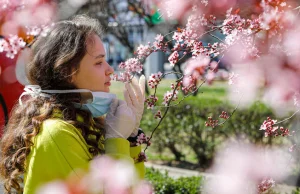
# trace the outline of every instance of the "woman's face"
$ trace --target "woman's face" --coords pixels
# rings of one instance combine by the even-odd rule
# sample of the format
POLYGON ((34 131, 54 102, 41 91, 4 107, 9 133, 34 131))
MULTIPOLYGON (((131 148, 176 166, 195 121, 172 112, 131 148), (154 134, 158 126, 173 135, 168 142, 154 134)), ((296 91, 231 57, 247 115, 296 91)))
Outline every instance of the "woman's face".
POLYGON ((79 70, 72 76, 72 83, 79 89, 88 89, 92 91, 96 91, 109 92, 109 88, 111 84, 110 82, 111 80, 110 76, 114 71, 112 67, 106 62, 105 57, 105 50, 102 42, 100 38, 95 34, 90 36, 87 42, 87 52, 83 58, 80 62, 79 70))

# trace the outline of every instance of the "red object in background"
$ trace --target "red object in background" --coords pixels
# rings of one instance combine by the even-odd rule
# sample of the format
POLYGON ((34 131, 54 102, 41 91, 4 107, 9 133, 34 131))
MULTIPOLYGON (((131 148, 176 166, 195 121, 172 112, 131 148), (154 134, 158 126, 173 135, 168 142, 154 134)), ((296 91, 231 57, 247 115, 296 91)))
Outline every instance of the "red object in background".
POLYGON ((0 137, 1 137, 3 130, 4 125, 8 118, 11 110, 18 99, 20 95, 23 91, 24 87, 17 79, 16 72, 16 65, 17 57, 13 58, 15 59, 10 59, 5 56, 5 53, 0 53, 0 137))

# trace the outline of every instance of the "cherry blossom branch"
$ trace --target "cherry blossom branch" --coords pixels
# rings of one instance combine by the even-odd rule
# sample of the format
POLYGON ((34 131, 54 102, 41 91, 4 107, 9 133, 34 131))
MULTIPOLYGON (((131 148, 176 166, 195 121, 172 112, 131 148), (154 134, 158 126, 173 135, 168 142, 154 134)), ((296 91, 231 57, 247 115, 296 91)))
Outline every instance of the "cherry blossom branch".
POLYGON ((212 29, 203 33, 199 36, 198 37, 197 39, 199 39, 203 36, 210 33, 220 29, 224 26, 222 25, 218 26, 214 26, 216 27, 212 29))
MULTIPOLYGON (((160 83, 161 79, 168 75, 173 74, 178 74, 182 76, 183 77, 182 73, 178 72, 171 72, 167 73, 162 74, 162 76, 161 76, 159 81, 160 83)), ((156 94, 158 85, 157 84, 154 88, 155 90, 153 96, 154 100, 156 98, 156 94)), ((179 81, 179 80, 180 79, 176 80, 176 82, 180 81, 179 82, 182 80, 179 81)), ((160 106, 156 106, 154 107, 158 107, 160 106)))
POLYGON ((175 31, 172 31, 164 35, 163 37, 165 37, 177 31, 178 30, 173 30, 175 31))
MULTIPOLYGON (((190 93, 186 95, 176 104, 165 106, 157 106, 155 107, 164 108, 171 107, 179 105, 183 100, 191 95, 200 89, 203 84, 206 83, 207 79, 205 78, 202 82, 195 90, 190 92, 190 93)), ((217 65, 212 71, 215 71, 222 59, 223 59, 224 55, 224 53, 221 58, 218 60, 217 65)))
POLYGON ((202 82, 195 90, 191 92, 187 95, 182 98, 178 103, 166 106, 157 106, 155 107, 162 108, 166 108, 173 107, 178 105, 186 98, 194 93, 198 90, 199 90, 202 85, 206 82, 206 79, 202 81, 202 82))
POLYGON ((210 33, 208 34, 213 37, 214 38, 215 38, 221 42, 225 44, 227 44, 225 42, 216 36, 210 33))
POLYGON ((234 109, 231 113, 223 122, 219 123, 216 125, 215 126, 215 127, 220 126, 227 122, 227 120, 229 120, 233 115, 235 113, 239 106, 241 101, 242 96, 241 94, 240 99, 238 103, 234 109))
POLYGON ((168 106, 159 122, 152 132, 151 133, 151 134, 148 140, 147 139, 147 144, 144 150, 144 153, 146 153, 146 151, 148 148, 150 144, 149 143, 152 138, 154 133, 160 125, 163 120, 168 112, 169 108, 170 108, 169 106, 176 92, 176 91, 180 84, 180 81, 177 81, 177 83, 172 95, 170 99, 169 98, 168 106))
POLYGON ((275 123, 278 124, 279 124, 284 122, 290 119, 296 115, 300 110, 299 108, 298 110, 293 113, 290 117, 286 118, 285 119, 278 122, 275 123))

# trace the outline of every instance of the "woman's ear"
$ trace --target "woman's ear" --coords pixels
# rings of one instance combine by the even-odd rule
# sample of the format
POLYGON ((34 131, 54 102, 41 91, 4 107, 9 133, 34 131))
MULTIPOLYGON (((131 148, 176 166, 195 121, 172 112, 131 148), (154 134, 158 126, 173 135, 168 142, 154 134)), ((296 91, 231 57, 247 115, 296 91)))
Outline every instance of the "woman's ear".
POLYGON ((71 84, 75 84, 77 76, 77 71, 75 70, 73 70, 71 75, 70 76, 70 80, 69 80, 71 84))
POLYGON ((73 74, 70 78, 70 83, 73 84, 74 84, 75 80, 75 76, 73 74))

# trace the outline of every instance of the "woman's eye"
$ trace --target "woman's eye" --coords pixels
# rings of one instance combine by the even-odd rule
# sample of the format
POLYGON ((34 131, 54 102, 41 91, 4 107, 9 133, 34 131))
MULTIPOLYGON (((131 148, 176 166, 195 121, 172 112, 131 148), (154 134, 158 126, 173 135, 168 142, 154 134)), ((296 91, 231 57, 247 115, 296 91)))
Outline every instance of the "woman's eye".
POLYGON ((102 63, 103 62, 100 62, 96 63, 96 65, 101 65, 102 63))

